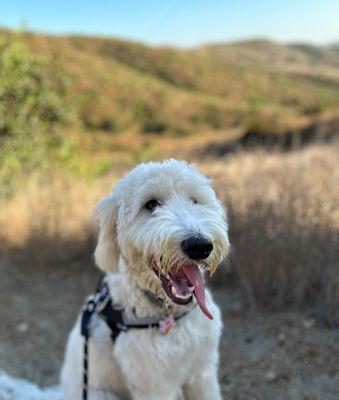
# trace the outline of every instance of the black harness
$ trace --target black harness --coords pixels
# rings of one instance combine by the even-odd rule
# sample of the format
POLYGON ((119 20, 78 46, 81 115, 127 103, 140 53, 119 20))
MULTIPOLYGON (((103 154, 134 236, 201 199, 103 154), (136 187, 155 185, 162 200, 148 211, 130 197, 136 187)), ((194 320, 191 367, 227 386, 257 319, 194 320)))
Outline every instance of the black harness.
MULTIPOLYGON (((159 328, 164 334, 168 331, 162 331, 162 329, 166 320, 162 320, 157 322, 143 323, 128 323, 124 322, 123 313, 123 309, 115 305, 114 304, 110 295, 108 286, 104 275, 100 280, 96 290, 96 293, 89 296, 86 301, 83 310, 81 318, 81 335, 84 336, 83 359, 83 384, 82 399, 87 400, 88 396, 88 341, 91 335, 90 328, 91 317, 96 314, 102 318, 110 329, 111 333, 111 337, 113 344, 121 332, 126 332, 130 329, 140 329, 159 328)), ((175 317, 171 316, 173 321, 177 321, 188 313, 189 311, 175 317)))

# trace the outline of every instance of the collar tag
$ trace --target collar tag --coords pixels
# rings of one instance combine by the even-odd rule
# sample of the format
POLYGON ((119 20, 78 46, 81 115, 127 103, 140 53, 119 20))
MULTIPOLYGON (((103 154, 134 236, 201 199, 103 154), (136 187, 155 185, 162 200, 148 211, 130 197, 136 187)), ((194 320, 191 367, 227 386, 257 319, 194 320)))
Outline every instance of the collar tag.
POLYGON ((159 322, 159 328, 161 333, 165 334, 169 333, 176 324, 176 322, 173 316, 173 314, 170 314, 164 319, 159 322))

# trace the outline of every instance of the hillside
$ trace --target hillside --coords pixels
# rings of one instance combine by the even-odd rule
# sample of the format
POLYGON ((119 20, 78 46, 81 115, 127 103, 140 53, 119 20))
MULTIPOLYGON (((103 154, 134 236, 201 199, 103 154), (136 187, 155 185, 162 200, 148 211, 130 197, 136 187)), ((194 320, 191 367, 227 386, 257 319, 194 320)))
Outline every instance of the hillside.
POLYGON ((303 43, 285 44, 278 43, 267 40, 251 40, 247 41, 228 44, 214 44, 206 46, 202 46, 198 51, 202 53, 217 57, 221 59, 230 60, 236 63, 258 64, 270 68, 274 67, 278 70, 287 70, 304 71, 305 75, 309 74, 312 75, 321 68, 320 74, 324 76, 329 75, 329 71, 332 71, 334 75, 339 75, 338 69, 339 63, 339 49, 337 45, 319 47, 312 45, 303 43))
POLYGON ((304 126, 313 118, 324 112, 331 112, 339 106, 339 47, 318 47, 300 44, 284 45, 262 40, 206 46, 187 50, 164 47, 152 47, 137 43, 118 40, 77 36, 57 37, 38 34, 26 34, 24 38, 32 51, 52 56, 65 70, 75 78, 75 91, 81 95, 80 114, 87 128, 116 132, 128 130, 148 132, 180 134, 240 127, 245 131, 253 129, 267 133, 279 133, 304 126))

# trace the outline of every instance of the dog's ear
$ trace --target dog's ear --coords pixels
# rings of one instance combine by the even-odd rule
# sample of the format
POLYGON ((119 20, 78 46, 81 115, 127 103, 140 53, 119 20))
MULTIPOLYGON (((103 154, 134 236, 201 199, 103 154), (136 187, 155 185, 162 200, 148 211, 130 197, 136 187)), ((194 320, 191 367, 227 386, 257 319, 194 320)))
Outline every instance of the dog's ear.
POLYGON ((96 263, 102 270, 109 272, 117 272, 119 268, 120 249, 118 244, 117 233, 117 221, 118 207, 117 196, 115 196, 114 192, 109 196, 100 201, 94 211, 94 215, 98 218, 100 226, 98 241, 94 254, 96 263))

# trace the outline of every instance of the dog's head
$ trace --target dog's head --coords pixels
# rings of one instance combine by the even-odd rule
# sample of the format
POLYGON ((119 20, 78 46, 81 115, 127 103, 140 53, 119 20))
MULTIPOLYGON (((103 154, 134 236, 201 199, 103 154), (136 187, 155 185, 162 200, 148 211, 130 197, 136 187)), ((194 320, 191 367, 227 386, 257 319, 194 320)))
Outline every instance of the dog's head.
POLYGON ((177 304, 187 304, 192 301, 194 295, 202 311, 211 319, 212 317, 205 304, 204 284, 202 271, 207 270, 213 273, 227 252, 229 246, 225 213, 213 190, 210 185, 210 181, 193 167, 185 162, 171 159, 162 163, 154 162, 138 165, 124 178, 118 182, 111 195, 100 202, 96 209, 96 213, 100 221, 100 229, 98 242, 95 252, 96 261, 99 267, 106 271, 115 272, 119 269, 119 258, 124 259, 124 264, 138 280, 140 286, 151 291, 157 296, 177 304))

